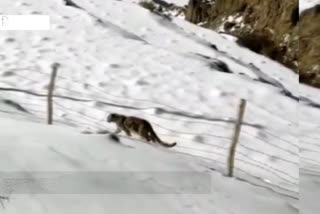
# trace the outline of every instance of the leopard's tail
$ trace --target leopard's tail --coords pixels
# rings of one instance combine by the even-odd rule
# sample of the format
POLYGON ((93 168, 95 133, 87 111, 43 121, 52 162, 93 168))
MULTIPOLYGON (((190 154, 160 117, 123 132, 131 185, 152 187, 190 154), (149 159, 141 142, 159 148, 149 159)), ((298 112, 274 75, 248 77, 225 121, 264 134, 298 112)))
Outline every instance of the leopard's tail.
POLYGON ((177 145, 177 143, 175 142, 170 144, 168 143, 163 142, 157 135, 151 126, 150 124, 150 134, 153 135, 157 142, 161 145, 165 147, 173 147, 177 145))

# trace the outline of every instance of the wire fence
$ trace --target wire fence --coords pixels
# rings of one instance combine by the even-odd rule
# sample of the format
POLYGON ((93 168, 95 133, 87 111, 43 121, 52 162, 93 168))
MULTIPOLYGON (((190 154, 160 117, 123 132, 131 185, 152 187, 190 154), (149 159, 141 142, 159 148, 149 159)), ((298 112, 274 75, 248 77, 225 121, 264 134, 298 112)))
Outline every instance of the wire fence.
MULTIPOLYGON (((180 142, 171 152, 185 154, 205 160, 209 163, 217 165, 222 169, 226 168, 228 154, 236 120, 234 115, 197 115, 191 112, 157 101, 116 95, 103 90, 103 86, 97 86, 84 81, 76 80, 58 73, 53 100, 54 111, 53 116, 54 123, 80 128, 84 132, 97 133, 102 130, 113 131, 114 127, 106 123, 105 119, 108 114, 114 112, 125 112, 148 119, 152 124, 161 137, 170 139, 180 142)), ((239 172, 249 174, 254 172, 256 176, 270 180, 280 180, 274 183, 267 182, 267 184, 279 189, 283 189, 295 195, 299 184, 299 146, 295 137, 290 135, 287 138, 278 134, 273 130, 263 124, 251 123, 245 120, 240 136, 240 141, 236 153, 235 169, 239 172)), ((39 119, 45 122, 47 117, 47 84, 50 78, 50 74, 39 70, 34 71, 33 68, 27 68, 28 75, 17 73, 13 76, 20 78, 21 81, 28 81, 29 88, 13 88, 9 80, 0 80, 0 89, 7 99, 13 100, 39 119), (39 83, 39 79, 46 81, 39 83)), ((293 122, 275 112, 272 112, 261 106, 249 103, 250 110, 247 114, 256 117, 261 114, 268 114, 278 123, 283 123, 284 130, 293 122)), ((309 158, 312 163, 320 165, 320 161, 314 160, 309 158)), ((12 114, 22 114, 15 112, 5 112, 12 114)))

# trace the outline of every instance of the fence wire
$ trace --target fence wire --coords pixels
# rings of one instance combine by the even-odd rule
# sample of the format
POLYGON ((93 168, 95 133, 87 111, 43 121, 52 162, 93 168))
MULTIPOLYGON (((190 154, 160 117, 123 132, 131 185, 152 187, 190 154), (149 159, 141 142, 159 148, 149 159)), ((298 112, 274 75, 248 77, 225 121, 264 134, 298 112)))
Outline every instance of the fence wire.
MULTIPOLYGON (((93 133, 97 133, 102 130, 108 130, 110 133, 114 127, 112 127, 106 123, 105 119, 108 114, 114 111, 116 112, 125 109, 134 113, 150 119, 152 124, 161 136, 176 140, 183 143, 177 145, 173 152, 181 154, 185 154, 209 161, 223 168, 226 168, 226 162, 236 119, 228 114, 216 121, 199 117, 182 109, 152 100, 120 96, 104 91, 103 88, 66 77, 58 73, 55 89, 53 118, 56 123, 88 130, 89 129, 93 133), (86 90, 96 95, 83 94, 79 91, 62 86, 61 82, 66 82, 71 85, 75 85, 86 86, 86 90), (182 124, 187 124, 188 126, 205 127, 203 130, 185 130, 182 124), (145 111, 154 108, 154 112, 145 111), (173 124, 171 128, 164 124, 173 124), (177 114, 177 112, 184 112, 184 114, 177 114)), ((267 138, 262 137, 253 133, 247 129, 241 130, 241 137, 236 159, 236 169, 248 173, 247 167, 251 167, 276 177, 286 184, 296 186, 299 184, 298 175, 292 173, 285 168, 276 167, 276 164, 271 165, 262 160, 276 158, 279 163, 291 169, 299 167, 299 146, 293 140, 278 136, 271 131, 258 125, 247 124, 250 129, 259 129, 267 138), (269 153, 267 147, 271 147, 275 152, 269 153), (256 143, 244 143, 248 140, 256 143), (261 149, 257 149, 258 142, 260 145, 261 149), (237 163, 243 167, 238 168, 237 163), (252 153, 250 156, 248 152, 252 153), (261 160, 262 157, 266 158, 261 160)), ((6 99, 13 100, 43 121, 45 121, 47 114, 46 107, 47 83, 43 83, 39 85, 37 92, 32 89, 23 89, 7 87, 0 87, 6 99)), ((269 114, 288 124, 292 122, 277 113, 267 110, 263 107, 254 104, 254 110, 261 110, 265 114, 269 114)), ((39 79, 34 79, 32 75, 15 74, 22 80, 30 82, 30 87, 34 88, 34 84, 39 84, 39 79)), ((40 71, 36 71, 38 75, 42 75, 44 79, 48 82, 51 74, 40 71)), ((304 160, 320 165, 320 162, 309 157, 304 160)), ((0 109, 1 112, 12 114, 22 114, 15 112, 3 111, 0 109)), ((8 81, 1 81, 1 85, 8 86, 8 81)), ((320 145, 314 143, 306 142, 306 144, 313 144, 320 147, 320 145)), ((274 186, 282 188, 279 184, 274 186)))

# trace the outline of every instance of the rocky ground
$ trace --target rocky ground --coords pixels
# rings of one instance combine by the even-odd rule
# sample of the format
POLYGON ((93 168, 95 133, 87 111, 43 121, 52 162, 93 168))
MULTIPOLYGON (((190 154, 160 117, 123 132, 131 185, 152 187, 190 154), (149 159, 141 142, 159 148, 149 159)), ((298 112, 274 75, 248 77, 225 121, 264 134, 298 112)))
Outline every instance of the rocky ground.
POLYGON ((300 82, 306 83, 313 86, 320 87, 320 68, 318 64, 320 58, 319 43, 318 44, 320 28, 319 21, 320 17, 319 12, 319 7, 312 7, 302 12, 299 20, 299 0, 284 0, 280 1, 276 0, 190 0, 186 12, 186 19, 192 22, 214 30, 234 35, 239 38, 238 42, 244 46, 256 52, 267 56, 285 65, 295 71, 300 73, 300 82))
POLYGON ((306 10, 302 13, 300 17, 299 28, 300 28, 299 33, 300 37, 299 42, 299 60, 300 82, 306 83, 314 86, 320 88, 320 64, 319 66, 320 58, 320 46, 319 42, 320 36, 320 7, 317 6, 306 10))

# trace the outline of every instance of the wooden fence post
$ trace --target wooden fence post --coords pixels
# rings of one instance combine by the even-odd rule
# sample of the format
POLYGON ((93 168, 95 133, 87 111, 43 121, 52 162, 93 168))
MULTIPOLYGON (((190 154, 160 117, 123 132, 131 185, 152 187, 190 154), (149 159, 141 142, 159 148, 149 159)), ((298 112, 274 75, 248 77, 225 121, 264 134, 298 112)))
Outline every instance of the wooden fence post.
POLYGON ((48 89, 47 104, 47 122, 50 126, 53 122, 53 103, 52 101, 53 93, 55 85, 55 80, 57 75, 57 71, 60 66, 60 64, 58 63, 54 63, 51 65, 52 71, 50 81, 48 89))
POLYGON ((228 175, 229 177, 233 177, 234 164, 235 158, 236 147, 238 143, 242 124, 246 106, 246 100, 242 99, 241 100, 241 101, 238 114, 238 119, 236 122, 235 130, 234 135, 232 140, 232 144, 230 148, 228 159, 228 175))

